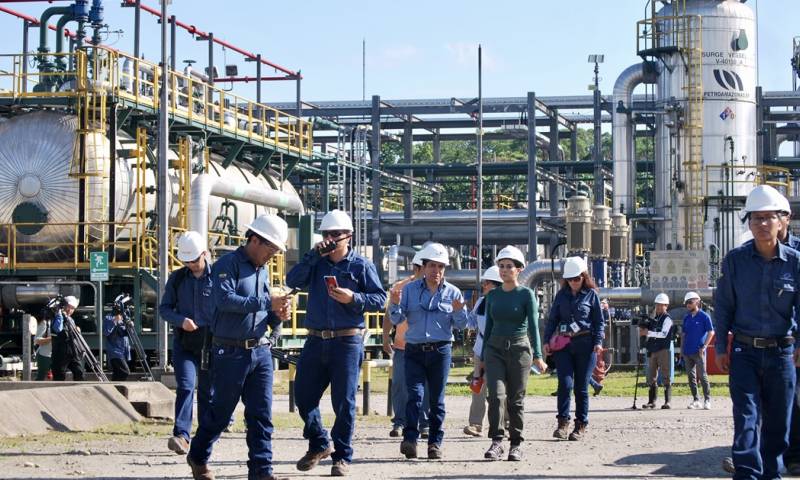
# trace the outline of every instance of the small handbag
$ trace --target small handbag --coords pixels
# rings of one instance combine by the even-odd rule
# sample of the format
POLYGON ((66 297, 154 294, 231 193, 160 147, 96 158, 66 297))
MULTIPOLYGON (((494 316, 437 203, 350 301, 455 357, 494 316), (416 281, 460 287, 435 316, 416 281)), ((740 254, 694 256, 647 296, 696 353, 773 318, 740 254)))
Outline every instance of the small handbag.
POLYGON ((564 349, 570 344, 571 340, 570 336, 564 335, 552 335, 549 341, 549 348, 551 352, 556 352, 564 349))

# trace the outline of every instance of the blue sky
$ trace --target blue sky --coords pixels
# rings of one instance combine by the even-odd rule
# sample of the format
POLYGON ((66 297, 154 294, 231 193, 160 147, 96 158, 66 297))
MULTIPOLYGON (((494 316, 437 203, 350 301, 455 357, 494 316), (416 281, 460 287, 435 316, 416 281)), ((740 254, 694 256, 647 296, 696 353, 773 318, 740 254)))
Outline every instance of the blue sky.
MULTIPOLYGON (((478 42, 484 46, 484 96, 523 96, 531 90, 542 96, 585 94, 592 79, 592 66, 586 62, 589 53, 604 53, 606 61, 601 67, 601 88, 609 94, 617 74, 635 61, 635 22, 645 16, 646 0, 567 0, 421 1, 415 0, 354 2, 311 0, 300 2, 281 2, 249 0, 173 0, 170 11, 183 21, 291 69, 303 71, 303 100, 356 100, 362 97, 361 41, 366 38, 367 59, 366 95, 379 94, 384 98, 436 98, 456 96, 471 97, 477 95, 476 64, 478 42)), ((793 36, 800 35, 800 0, 751 0, 747 3, 759 13, 760 83, 768 90, 787 90, 791 88, 789 61, 793 36)), ((133 9, 121 8, 119 0, 106 1, 106 19, 112 30, 124 29, 123 36, 112 35, 106 42, 121 50, 133 51, 133 9)), ((0 40, 5 54, 21 51, 21 21, 0 12, 0 40)), ((178 33, 178 61, 191 58, 204 65, 207 57, 206 44, 194 40, 184 31, 178 33)), ((143 13, 143 51, 149 60, 159 57, 159 27, 153 16, 143 13)), ((294 83, 275 82, 263 86, 265 101, 294 100, 294 83)), ((218 47, 215 53, 216 62, 238 63, 241 74, 255 75, 252 64, 245 64, 239 55, 218 47)), ((37 16, 47 7, 46 3, 13 3, 5 6, 37 16)), ((235 91, 254 97, 253 87, 239 84, 235 91)), ((158 0, 144 0, 145 4, 158 8, 158 0)), ((37 31, 32 29, 32 46, 37 40, 37 31)))

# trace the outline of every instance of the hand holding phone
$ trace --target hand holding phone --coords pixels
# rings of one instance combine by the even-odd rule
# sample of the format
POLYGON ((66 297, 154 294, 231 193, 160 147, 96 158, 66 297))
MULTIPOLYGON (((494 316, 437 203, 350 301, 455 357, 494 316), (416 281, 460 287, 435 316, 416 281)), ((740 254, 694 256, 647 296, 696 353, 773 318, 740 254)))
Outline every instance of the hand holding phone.
POLYGON ((337 280, 335 276, 324 276, 324 280, 329 291, 339 288, 337 280))
POLYGON ((332 240, 328 241, 326 241, 321 244, 318 248, 320 255, 324 255, 329 253, 335 250, 337 246, 337 242, 332 240))

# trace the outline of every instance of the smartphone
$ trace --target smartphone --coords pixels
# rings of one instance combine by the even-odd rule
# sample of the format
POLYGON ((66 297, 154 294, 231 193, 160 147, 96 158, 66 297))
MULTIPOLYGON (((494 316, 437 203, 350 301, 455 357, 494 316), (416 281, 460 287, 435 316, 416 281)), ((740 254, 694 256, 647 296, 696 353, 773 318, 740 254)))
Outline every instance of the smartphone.
POLYGON ((328 288, 328 290, 331 290, 339 287, 338 284, 337 280, 335 276, 324 276, 324 280, 328 288))
POLYGON ((319 254, 323 254, 331 252, 336 249, 337 245, 337 241, 328 241, 319 248, 319 254))

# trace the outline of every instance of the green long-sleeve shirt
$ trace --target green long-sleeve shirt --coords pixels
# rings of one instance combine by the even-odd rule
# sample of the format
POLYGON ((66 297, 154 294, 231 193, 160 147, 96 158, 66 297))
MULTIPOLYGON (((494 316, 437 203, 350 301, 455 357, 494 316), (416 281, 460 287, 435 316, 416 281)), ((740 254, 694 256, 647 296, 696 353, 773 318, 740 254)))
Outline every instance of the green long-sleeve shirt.
POLYGON ((510 291, 504 291, 502 287, 495 288, 486 295, 486 323, 483 346, 484 351, 491 335, 506 336, 512 337, 527 334, 530 340, 534 358, 542 358, 540 336, 538 326, 538 303, 535 293, 528 287, 518 286, 510 291))

